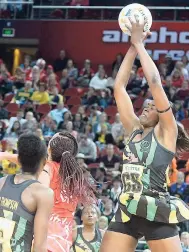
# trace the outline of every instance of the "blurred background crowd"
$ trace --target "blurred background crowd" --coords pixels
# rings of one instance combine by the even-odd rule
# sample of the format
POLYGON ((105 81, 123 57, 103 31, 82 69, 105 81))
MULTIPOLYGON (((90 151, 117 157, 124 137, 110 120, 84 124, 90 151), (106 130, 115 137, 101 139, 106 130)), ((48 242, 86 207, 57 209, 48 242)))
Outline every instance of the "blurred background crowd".
MULTIPOLYGON (((12 75, 6 66, 6 62, 0 59, 0 150, 12 153, 17 153, 17 141, 21 133, 34 132, 47 143, 56 132, 67 130, 77 139, 79 146, 78 161, 83 170, 90 172, 98 184, 97 188, 100 217, 98 221, 99 228, 105 231, 117 208, 118 198, 121 192, 122 187, 120 175, 121 169, 122 151, 125 145, 124 137, 127 133, 124 129, 118 113, 113 94, 115 78, 123 58, 123 54, 118 54, 112 64, 112 72, 107 72, 103 65, 99 64, 98 69, 94 69, 91 60, 86 58, 82 69, 78 69, 73 59, 67 58, 66 51, 62 49, 58 58, 50 66, 43 58, 35 59, 26 54, 23 63, 16 68, 12 75)), ((168 53, 158 67, 164 88, 169 100, 173 102, 176 120, 182 124, 185 129, 189 130, 189 66, 188 59, 185 55, 181 61, 174 62, 168 53)), ((170 166, 170 185, 169 190, 171 195, 175 195, 181 198, 188 204, 189 200, 189 155, 185 152, 183 155, 174 159, 170 166)), ((132 69, 127 89, 133 103, 136 114, 140 114, 147 101, 151 96, 148 86, 138 59, 136 59, 132 69)), ((179 225, 183 251, 189 251, 189 226, 187 222, 179 225)), ((4 159, 1 163, 0 175, 19 173, 20 167, 4 159)), ((81 218, 82 205, 78 207, 75 217, 77 225, 82 225, 81 218)), ((147 249, 147 243, 143 242, 138 246, 139 252, 147 249)))
MULTIPOLYGON (((12 153, 17 153, 17 141, 21 133, 35 132, 46 144, 56 132, 67 130, 77 139, 79 146, 78 161, 83 170, 90 172, 98 184, 97 189, 99 201, 99 211, 101 216, 98 220, 98 226, 102 231, 106 229, 117 208, 118 198, 121 192, 122 187, 120 175, 121 169, 122 151, 125 145, 124 138, 127 133, 124 129, 118 113, 113 94, 115 79, 123 58, 123 54, 118 54, 113 62, 111 71, 107 71, 103 65, 99 64, 95 70, 90 59, 86 59, 83 63, 83 68, 78 69, 73 59, 68 58, 65 50, 61 50, 57 58, 51 66, 43 58, 33 58, 29 55, 24 56, 22 64, 16 67, 12 74, 4 61, 0 59, 0 150, 12 153)), ((176 119, 187 131, 189 128, 189 62, 187 56, 183 57, 181 61, 174 62, 168 53, 158 66, 164 89, 170 101, 174 103, 174 111, 176 119)), ((169 190, 171 195, 175 195, 181 198, 188 204, 189 200, 189 156, 187 152, 174 159, 170 166, 170 185, 169 190)), ((136 59, 132 69, 127 89, 132 101, 136 114, 140 114, 147 101, 151 96, 148 86, 138 59, 136 59)), ((183 251, 189 251, 189 222, 179 224, 183 251)), ((1 163, 0 175, 19 173, 20 167, 4 159, 1 163)), ((75 217, 77 225, 82 225, 81 218, 82 205, 78 207, 75 217)), ((138 251, 146 251, 147 245, 143 241, 138 247, 138 251)))

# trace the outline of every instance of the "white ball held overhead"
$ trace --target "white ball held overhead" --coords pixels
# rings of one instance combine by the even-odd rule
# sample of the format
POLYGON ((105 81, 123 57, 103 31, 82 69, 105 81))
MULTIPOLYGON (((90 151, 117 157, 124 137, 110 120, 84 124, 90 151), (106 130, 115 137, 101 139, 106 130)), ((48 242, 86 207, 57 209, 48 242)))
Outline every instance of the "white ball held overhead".
POLYGON ((143 5, 135 3, 126 6, 122 9, 119 15, 118 21, 120 27, 123 32, 124 33, 130 36, 132 28, 131 25, 129 18, 133 19, 135 14, 136 17, 137 15, 138 20, 141 21, 144 19, 145 24, 144 27, 144 32, 149 31, 152 25, 152 17, 151 13, 148 8, 143 5))

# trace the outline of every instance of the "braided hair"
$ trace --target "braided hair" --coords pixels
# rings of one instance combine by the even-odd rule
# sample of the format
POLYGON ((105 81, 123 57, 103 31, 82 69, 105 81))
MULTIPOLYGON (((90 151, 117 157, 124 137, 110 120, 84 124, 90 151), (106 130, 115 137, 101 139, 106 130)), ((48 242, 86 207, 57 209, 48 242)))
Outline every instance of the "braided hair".
POLYGON ((70 133, 66 132, 59 132, 53 136, 49 143, 51 151, 51 160, 60 164, 59 173, 61 181, 60 180, 61 186, 61 190, 64 195, 65 193, 67 197, 71 198, 72 196, 77 197, 81 199, 83 203, 89 202, 95 198, 94 189, 94 185, 84 174, 82 167, 80 167, 76 160, 76 155, 78 151, 78 145, 76 139, 70 133))

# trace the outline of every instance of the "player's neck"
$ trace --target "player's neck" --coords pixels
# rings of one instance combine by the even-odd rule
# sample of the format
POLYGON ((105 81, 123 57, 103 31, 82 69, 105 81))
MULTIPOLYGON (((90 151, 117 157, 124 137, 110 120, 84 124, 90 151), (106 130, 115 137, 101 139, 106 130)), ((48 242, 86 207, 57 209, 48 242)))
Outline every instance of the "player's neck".
POLYGON ((94 232, 95 228, 95 224, 93 225, 89 225, 88 227, 86 224, 83 228, 83 231, 86 232, 94 232))
POLYGON ((27 179, 36 180, 38 178, 37 174, 33 174, 26 172, 22 172, 23 173, 17 175, 23 176, 22 177, 23 179, 27 179))

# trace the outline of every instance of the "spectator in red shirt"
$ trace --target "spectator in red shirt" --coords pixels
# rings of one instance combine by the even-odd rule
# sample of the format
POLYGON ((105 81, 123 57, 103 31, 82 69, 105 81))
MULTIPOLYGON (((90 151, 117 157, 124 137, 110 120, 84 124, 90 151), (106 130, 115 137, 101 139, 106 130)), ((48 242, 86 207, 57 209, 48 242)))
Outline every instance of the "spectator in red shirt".
POLYGON ((184 80, 184 77, 183 77, 181 72, 177 70, 176 69, 173 73, 172 78, 172 85, 177 88, 181 88, 184 80))

